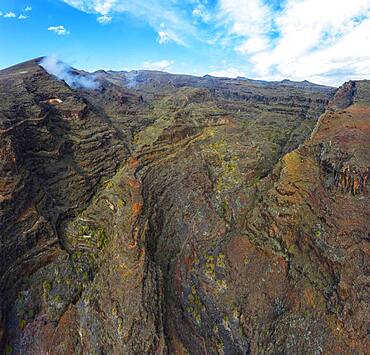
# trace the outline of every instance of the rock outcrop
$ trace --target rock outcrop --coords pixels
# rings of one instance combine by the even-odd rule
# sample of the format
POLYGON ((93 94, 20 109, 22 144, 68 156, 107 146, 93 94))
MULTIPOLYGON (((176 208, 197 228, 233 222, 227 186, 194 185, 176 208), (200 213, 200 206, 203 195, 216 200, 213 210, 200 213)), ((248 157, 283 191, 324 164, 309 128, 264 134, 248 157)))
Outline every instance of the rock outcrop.
POLYGON ((347 83, 337 90, 308 83, 281 82, 272 83, 238 79, 200 78, 155 72, 96 72, 99 90, 72 89, 43 70, 36 60, 0 71, 0 341, 2 352, 12 354, 229 354, 366 353, 369 346, 367 330, 369 316, 369 204, 370 82, 361 80, 347 83))

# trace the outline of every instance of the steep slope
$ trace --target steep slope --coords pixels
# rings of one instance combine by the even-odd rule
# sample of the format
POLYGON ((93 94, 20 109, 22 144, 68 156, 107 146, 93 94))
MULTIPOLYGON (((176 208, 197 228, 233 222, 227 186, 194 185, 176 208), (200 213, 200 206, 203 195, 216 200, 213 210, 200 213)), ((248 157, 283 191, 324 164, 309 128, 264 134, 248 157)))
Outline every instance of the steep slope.
MULTIPOLYGON (((0 233, 1 237, 0 258, 0 286, 2 297, 1 317, 4 321, 4 310, 22 308, 20 324, 28 317, 34 317, 38 314, 30 308, 23 308, 18 301, 25 297, 37 297, 41 294, 30 295, 24 285, 26 279, 31 278, 27 283, 41 283, 40 276, 52 261, 62 267, 68 255, 58 234, 58 224, 75 210, 83 208, 94 194, 101 179, 113 175, 117 166, 127 155, 126 143, 121 139, 121 133, 115 129, 107 117, 99 113, 97 109, 62 82, 55 80, 33 61, 0 72, 0 133, 1 137, 0 152, 1 159, 0 180, 0 233), (39 280, 33 282, 32 277, 39 280)), ((75 297, 77 290, 68 297, 75 297)))
POLYGON ((366 333, 368 314, 368 194, 370 86, 368 82, 350 82, 339 89, 325 113, 320 117, 333 93, 333 89, 304 83, 272 83, 225 79, 188 77, 146 72, 139 85, 128 86, 119 73, 99 73, 100 90, 74 90, 46 73, 35 60, 0 72, 1 118, 0 250, 1 256, 1 346, 7 353, 135 353, 243 354, 248 353, 363 353, 369 346, 366 333))

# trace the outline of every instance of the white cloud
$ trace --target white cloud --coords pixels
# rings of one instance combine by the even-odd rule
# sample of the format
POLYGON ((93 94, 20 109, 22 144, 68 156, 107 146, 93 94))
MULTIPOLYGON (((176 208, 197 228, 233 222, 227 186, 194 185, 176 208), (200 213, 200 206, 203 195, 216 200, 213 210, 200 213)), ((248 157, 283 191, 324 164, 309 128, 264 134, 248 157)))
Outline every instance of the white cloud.
POLYGON ((94 10, 98 13, 103 14, 101 15, 106 15, 111 11, 113 7, 116 2, 116 0, 96 0, 98 1, 93 1, 94 3, 94 10))
POLYGON ((6 18, 16 18, 17 17, 15 13, 10 11, 10 12, 7 13, 3 16, 6 18))
POLYGON ((99 17, 98 16, 97 21, 102 24, 107 24, 111 22, 112 18, 113 17, 106 15, 104 15, 99 17))
POLYGON ((202 19, 205 22, 207 22, 211 20, 211 15, 204 4, 199 4, 193 9, 192 14, 194 17, 202 19))
POLYGON ((173 61, 163 60, 159 61, 151 61, 145 62, 142 66, 143 69, 148 70, 154 70, 165 71, 169 69, 173 63, 173 61))
POLYGON ((231 0, 220 0, 220 16, 229 27, 230 34, 238 36, 244 39, 244 43, 238 46, 237 50, 241 52, 250 53, 262 50, 268 47, 269 44, 266 36, 272 25, 273 14, 270 8, 260 0, 241 0, 237 1, 231 0))
MULTIPOLYGON (((222 49, 226 56, 230 55, 230 49, 235 51, 249 69, 247 76, 273 80, 287 78, 294 80, 314 80, 318 82, 336 84, 341 81, 367 74, 369 70, 365 64, 370 56, 369 34, 367 22, 370 18, 370 0, 283 0, 279 1, 257 0, 217 0, 217 2, 201 0, 60 0, 84 12, 95 14, 99 22, 106 23, 117 13, 128 13, 150 25, 157 32, 157 42, 161 44, 172 42, 187 46, 198 41, 216 50, 222 49)), ((224 74, 230 70, 220 70, 224 74)))
POLYGON ((30 6, 26 6, 28 7, 25 7, 24 11, 27 12, 28 12, 32 11, 32 7, 30 6))
POLYGON ((262 51, 269 47, 270 44, 268 39, 264 36, 258 35, 253 37, 252 37, 247 40, 246 41, 235 48, 238 52, 245 53, 254 53, 262 51))
POLYGON ((164 31, 159 31, 158 33, 158 37, 157 39, 158 43, 163 44, 164 44, 170 41, 171 38, 170 37, 168 33, 164 31))
POLYGON ((26 16, 22 14, 20 15, 19 15, 18 19, 21 20, 27 19, 29 17, 27 16, 26 16))
POLYGON ((0 18, 3 14, 0 10, 0 18))
POLYGON ((198 17, 202 17, 203 10, 199 4, 198 6, 193 9, 192 14, 193 16, 198 17))
POLYGON ((229 33, 237 36, 241 42, 234 48, 239 52, 246 55, 246 59, 252 64, 254 73, 263 78, 275 80, 286 78, 301 80, 306 79, 328 84, 338 85, 341 81, 356 77, 370 75, 370 70, 362 63, 367 63, 370 57, 370 0, 287 0, 280 11, 276 12, 258 0, 244 0, 238 4, 231 0, 221 0, 222 8, 230 24, 229 33), (246 17, 245 23, 241 20, 246 17))
MULTIPOLYGON (((316 49, 309 48, 299 52, 292 51, 290 56, 282 56, 277 64, 278 73, 282 76, 287 77, 293 77, 299 79, 306 79, 314 81, 319 81, 326 84, 337 85, 348 78, 349 76, 353 79, 358 78, 370 77, 370 66, 368 65, 370 60, 370 19, 366 19, 352 29, 344 33, 334 40, 327 40, 316 49)), ((277 62, 272 58, 267 57, 261 60, 258 56, 253 59, 257 64, 256 67, 261 67, 261 73, 269 69, 277 62)), ((281 47, 276 47, 277 52, 281 47)))
POLYGON ((148 23, 158 34, 157 42, 164 43, 171 41, 184 45, 189 42, 189 38, 198 38, 201 32, 189 20, 186 10, 189 3, 193 3, 195 0, 187 0, 183 1, 177 0, 166 1, 162 0, 147 0, 145 1, 139 0, 61 0, 69 5, 87 13, 92 13, 101 16, 108 15, 110 16, 116 13, 128 13, 148 23), (165 23, 165 27, 160 25, 165 23))
POLYGON ((208 74, 215 77, 224 77, 231 78, 244 77, 246 76, 245 72, 235 68, 230 68, 222 70, 209 72, 208 74))
POLYGON ((69 35, 70 33, 71 32, 67 30, 63 25, 58 25, 60 26, 52 26, 48 28, 48 32, 49 31, 55 32, 58 35, 69 35))
POLYGON ((78 9, 85 12, 92 13, 96 13, 102 15, 106 15, 110 13, 117 2, 120 2, 117 0, 61 0, 69 5, 78 9))

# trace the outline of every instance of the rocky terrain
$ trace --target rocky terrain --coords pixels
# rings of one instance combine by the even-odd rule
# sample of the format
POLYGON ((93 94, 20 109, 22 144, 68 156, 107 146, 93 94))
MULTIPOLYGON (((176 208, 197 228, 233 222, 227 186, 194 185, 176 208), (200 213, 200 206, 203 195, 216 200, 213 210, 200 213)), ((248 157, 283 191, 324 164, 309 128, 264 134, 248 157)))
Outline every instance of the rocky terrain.
POLYGON ((70 75, 93 78, 98 88, 73 87, 46 72, 37 59, 0 71, 0 353, 9 354, 366 354, 369 348, 369 251, 370 81, 350 81, 338 89, 302 82, 273 82, 178 75, 151 71, 121 72, 101 71, 91 74, 73 69, 70 75))

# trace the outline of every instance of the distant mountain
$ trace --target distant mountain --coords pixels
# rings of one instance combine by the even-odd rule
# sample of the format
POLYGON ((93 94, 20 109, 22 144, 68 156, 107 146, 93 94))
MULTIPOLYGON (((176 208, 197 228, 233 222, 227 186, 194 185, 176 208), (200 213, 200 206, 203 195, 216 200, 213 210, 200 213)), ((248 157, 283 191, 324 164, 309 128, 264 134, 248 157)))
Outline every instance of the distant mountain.
POLYGON ((17 354, 275 354, 366 353, 369 346, 367 331, 368 318, 369 220, 370 81, 351 81, 336 89, 306 82, 276 82, 181 75, 152 71, 115 72, 102 70, 92 73, 59 66, 55 72, 62 80, 48 73, 56 62, 46 66, 43 57, 0 71, 0 353, 17 354))
POLYGON ((319 92, 326 92, 332 88, 325 86, 312 83, 305 81, 299 82, 287 80, 272 82, 250 79, 239 77, 235 79, 233 78, 221 78, 208 75, 201 77, 186 75, 172 74, 159 71, 142 70, 128 71, 105 71, 101 70, 94 73, 97 77, 105 79, 114 83, 120 86, 146 86, 155 85, 163 87, 170 86, 181 87, 186 86, 203 87, 211 89, 227 87, 227 91, 233 88, 239 88, 240 85, 258 87, 286 87, 303 88, 308 91, 319 92))

